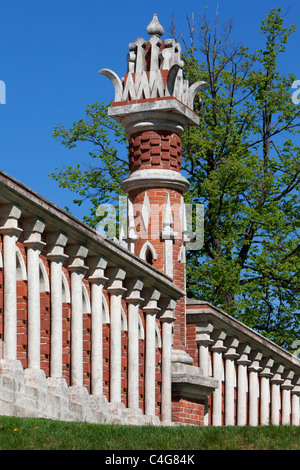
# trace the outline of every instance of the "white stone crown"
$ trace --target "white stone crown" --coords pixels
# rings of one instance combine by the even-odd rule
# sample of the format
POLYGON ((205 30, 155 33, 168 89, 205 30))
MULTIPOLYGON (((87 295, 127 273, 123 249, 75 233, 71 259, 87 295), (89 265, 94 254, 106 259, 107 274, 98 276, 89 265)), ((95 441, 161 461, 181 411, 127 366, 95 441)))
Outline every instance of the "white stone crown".
POLYGON ((183 78, 183 67, 184 63, 181 59, 181 45, 173 39, 168 39, 163 41, 159 38, 164 32, 164 28, 160 25, 156 13, 147 28, 150 39, 147 43, 143 38, 138 38, 135 42, 129 44, 129 52, 127 58, 127 73, 125 78, 120 79, 116 73, 109 69, 103 69, 98 72, 106 76, 111 79, 115 89, 115 102, 130 101, 145 99, 169 97, 174 97, 188 107, 193 110, 193 105, 196 94, 208 87, 207 83, 202 81, 194 83, 190 87, 188 80, 183 78), (150 49, 150 53, 146 52, 150 49))

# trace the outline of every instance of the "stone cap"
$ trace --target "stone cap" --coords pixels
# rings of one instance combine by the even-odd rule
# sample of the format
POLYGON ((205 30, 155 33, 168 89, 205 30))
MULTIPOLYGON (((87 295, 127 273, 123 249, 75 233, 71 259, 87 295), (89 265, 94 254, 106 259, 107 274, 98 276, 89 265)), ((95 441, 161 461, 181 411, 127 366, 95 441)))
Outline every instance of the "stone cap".
POLYGON ((168 121, 177 120, 184 117, 184 126, 195 125, 199 124, 198 116, 194 112, 194 101, 196 94, 208 88, 208 83, 200 81, 190 85, 188 80, 184 79, 183 70, 184 63, 181 57, 181 45, 172 38, 164 40, 160 39, 164 32, 155 13, 153 19, 146 29, 151 38, 147 41, 140 37, 134 42, 129 44, 129 52, 127 56, 127 72, 122 79, 113 71, 105 68, 98 72, 112 80, 115 92, 115 100, 108 114, 122 124, 128 132, 132 132, 125 116, 131 115, 135 122, 158 119, 159 118, 148 113, 155 111, 161 113, 167 109, 170 115, 168 121))

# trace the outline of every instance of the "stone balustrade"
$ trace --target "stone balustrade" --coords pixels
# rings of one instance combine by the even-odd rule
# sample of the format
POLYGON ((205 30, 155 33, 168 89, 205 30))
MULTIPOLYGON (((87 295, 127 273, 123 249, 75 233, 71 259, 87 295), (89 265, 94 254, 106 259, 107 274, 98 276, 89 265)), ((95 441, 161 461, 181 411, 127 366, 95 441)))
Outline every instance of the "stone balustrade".
POLYGON ((194 364, 202 368, 204 375, 215 378, 219 381, 219 385, 207 400, 205 424, 220 425, 250 425, 254 426, 271 424, 278 425, 299 425, 300 375, 300 360, 294 355, 289 353, 254 331, 208 303, 190 299, 187 303, 187 320, 188 338, 193 336, 196 330, 196 344, 188 343, 188 351, 194 359, 194 364))
POLYGON ((0 381, 0 404, 1 400, 1 379, 10 376, 19 381, 23 371, 22 399, 17 396, 0 409, 15 415, 16 402, 20 402, 18 414, 27 416, 31 414, 68 419, 105 419, 109 422, 149 422, 171 421, 171 372, 173 308, 184 293, 173 285, 170 278, 132 254, 117 243, 113 243, 24 187, 8 176, 1 173, 0 223, 2 268, 3 298, 0 329, 2 350, 0 381), (45 390, 43 411, 37 409, 37 402, 29 407, 26 386, 45 390), (53 395, 61 404, 47 412, 45 403, 53 401, 53 395), (46 282, 50 290, 43 296, 41 287, 46 282), (62 411, 62 403, 67 392, 68 398, 62 411), (19 290, 23 287, 22 305, 19 290), (47 343, 43 345, 43 336, 47 336, 47 343), (18 270, 23 272, 23 277, 18 276, 18 270), (23 317, 21 323, 21 304, 23 317))

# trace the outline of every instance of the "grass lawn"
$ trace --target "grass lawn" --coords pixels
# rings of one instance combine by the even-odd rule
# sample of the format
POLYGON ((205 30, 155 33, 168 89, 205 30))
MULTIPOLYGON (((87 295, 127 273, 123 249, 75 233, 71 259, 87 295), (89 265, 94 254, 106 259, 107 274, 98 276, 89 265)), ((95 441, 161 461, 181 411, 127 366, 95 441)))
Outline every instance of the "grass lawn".
POLYGON ((300 426, 226 427, 199 427, 189 426, 171 427, 102 425, 98 424, 62 422, 39 418, 21 418, 0 416, 0 450, 136 450, 168 450, 172 451, 189 450, 300 450, 300 426))

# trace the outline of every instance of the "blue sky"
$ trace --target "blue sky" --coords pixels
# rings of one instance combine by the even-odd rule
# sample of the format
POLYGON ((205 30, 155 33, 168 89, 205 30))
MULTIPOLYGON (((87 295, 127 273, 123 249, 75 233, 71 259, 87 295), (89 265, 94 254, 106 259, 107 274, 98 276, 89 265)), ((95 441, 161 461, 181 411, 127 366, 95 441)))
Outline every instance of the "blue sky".
MULTIPOLYGON (((141 36, 147 39, 146 27, 156 12, 165 30, 163 38, 167 38, 173 13, 178 31, 187 31, 186 13, 196 15, 206 13, 208 17, 213 19, 219 3, 219 25, 232 18, 234 24, 233 38, 256 49, 262 45, 258 32, 261 21, 272 8, 279 7, 284 11, 290 6, 286 24, 300 25, 300 1, 286 1, 254 0, 250 2, 234 0, 220 0, 188 1, 170 0, 146 2, 117 0, 106 2, 99 0, 53 0, 49 2, 33 0, 0 0, 0 79, 6 83, 6 105, 0 105, 0 143, 1 169, 61 207, 68 206, 77 217, 81 218, 82 212, 72 205, 73 194, 67 190, 59 189, 57 183, 48 176, 55 168, 87 161, 88 148, 83 146, 76 150, 68 150, 52 138, 54 126, 61 124, 67 127, 84 115, 87 104, 101 101, 107 102, 114 97, 113 87, 109 80, 97 73, 100 68, 111 68, 122 77, 125 73, 128 44, 141 36)), ((280 65, 283 73, 292 73, 300 80, 300 63, 299 58, 300 28, 289 42, 287 53, 280 65)))

